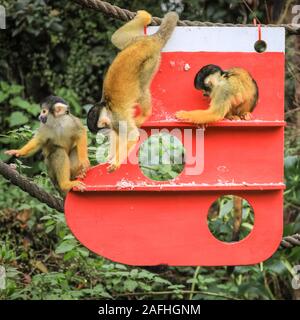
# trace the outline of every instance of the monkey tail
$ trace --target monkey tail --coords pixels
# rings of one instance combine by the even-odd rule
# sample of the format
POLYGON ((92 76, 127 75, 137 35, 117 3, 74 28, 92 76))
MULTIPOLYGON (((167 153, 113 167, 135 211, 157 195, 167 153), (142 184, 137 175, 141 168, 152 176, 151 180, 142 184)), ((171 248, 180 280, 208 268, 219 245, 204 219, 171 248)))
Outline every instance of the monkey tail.
POLYGON ((164 17, 160 26, 158 30, 153 36, 159 39, 161 43, 161 44, 163 48, 171 36, 173 31, 175 28, 179 19, 179 17, 177 13, 175 12, 168 12, 164 17))

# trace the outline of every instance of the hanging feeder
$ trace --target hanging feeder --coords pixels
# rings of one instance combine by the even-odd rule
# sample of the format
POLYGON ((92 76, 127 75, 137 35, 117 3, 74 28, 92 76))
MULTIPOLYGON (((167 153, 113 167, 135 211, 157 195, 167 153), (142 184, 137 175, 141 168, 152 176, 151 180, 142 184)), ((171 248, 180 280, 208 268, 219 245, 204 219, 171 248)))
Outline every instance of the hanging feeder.
MULTIPOLYGON (((83 182, 88 186, 84 192, 72 191, 68 193, 65 204, 65 212, 68 225, 77 239, 93 252, 117 262, 132 265, 199 265, 206 266, 255 264, 269 258, 279 246, 282 237, 283 219, 283 196, 284 96, 285 28, 261 28, 262 37, 266 44, 266 52, 256 53, 254 46, 257 40, 257 28, 205 27, 177 27, 172 37, 164 49, 160 68, 152 84, 153 115, 143 126, 150 136, 154 128, 158 132, 166 128, 182 142, 186 150, 186 163, 181 175, 170 181, 154 181, 143 175, 137 160, 123 165, 113 173, 107 173, 107 164, 101 164, 89 170, 83 182), (208 125, 205 129, 175 120, 174 115, 177 110, 207 109, 209 102, 193 85, 195 75, 202 66, 215 63, 223 68, 240 67, 247 69, 256 81, 259 89, 259 100, 251 121, 222 121, 208 125), (251 233, 239 242, 227 243, 217 240, 209 231, 207 217, 210 206, 219 197, 228 194, 239 196, 247 200, 253 208, 255 221, 251 233), (187 150, 186 141, 192 141, 187 150)), ((130 157, 134 159, 146 137, 142 137, 130 157)), ((149 26, 147 33, 154 33, 158 28, 149 26)))

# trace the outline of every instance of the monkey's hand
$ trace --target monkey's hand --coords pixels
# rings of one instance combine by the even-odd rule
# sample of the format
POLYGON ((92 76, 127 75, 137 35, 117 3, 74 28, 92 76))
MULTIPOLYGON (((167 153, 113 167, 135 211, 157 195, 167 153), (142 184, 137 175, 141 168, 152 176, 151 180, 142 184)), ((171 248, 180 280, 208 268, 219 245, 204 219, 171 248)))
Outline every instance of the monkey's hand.
POLYGON ((13 150, 9 150, 5 151, 5 154, 12 156, 14 156, 18 157, 23 155, 21 151, 19 150, 21 149, 11 149, 13 150))
POLYGON ((152 20, 152 16, 147 11, 143 10, 139 10, 138 12, 137 10, 137 18, 143 19, 142 20, 145 26, 149 25, 150 24, 152 20))
POLYGON ((85 177, 88 170, 90 166, 90 164, 89 159, 87 159, 80 161, 80 162, 77 178, 83 178, 85 177))
POLYGON ((190 118, 191 115, 189 111, 179 111, 175 113, 176 118, 180 120, 188 121, 189 122, 191 121, 190 118))

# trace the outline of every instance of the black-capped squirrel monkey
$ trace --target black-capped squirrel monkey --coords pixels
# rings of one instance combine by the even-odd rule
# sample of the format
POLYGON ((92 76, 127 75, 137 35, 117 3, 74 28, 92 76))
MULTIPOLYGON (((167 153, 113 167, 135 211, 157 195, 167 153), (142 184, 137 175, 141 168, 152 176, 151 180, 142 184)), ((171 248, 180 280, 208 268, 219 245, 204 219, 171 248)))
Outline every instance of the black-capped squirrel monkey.
POLYGON ((175 12, 171 12, 166 14, 159 29, 155 34, 147 36, 143 35, 144 27, 151 23, 152 17, 147 11, 138 11, 136 17, 131 21, 127 23, 115 32, 112 37, 112 41, 115 46, 122 50, 116 57, 109 68, 104 80, 103 87, 102 100, 91 109, 88 114, 87 119, 88 128, 95 133, 104 128, 110 128, 115 136, 115 146, 111 152, 111 156, 109 171, 113 171, 117 169, 126 158, 137 142, 139 137, 138 127, 140 127, 151 114, 151 100, 150 85, 153 78, 159 67, 161 56, 161 51, 170 37, 176 25, 179 18, 175 12), (135 106, 140 105, 141 113, 136 117, 134 116, 135 106))
POLYGON ((85 128, 79 119, 70 113, 68 104, 62 98, 55 96, 48 96, 41 104, 41 110, 39 118, 41 124, 34 137, 24 146, 20 149, 16 150, 9 150, 5 152, 6 154, 21 157, 33 154, 41 149, 45 158, 46 163, 49 176, 56 187, 62 192, 66 192, 75 187, 81 190, 84 189, 84 184, 80 181, 73 180, 76 178, 83 178, 90 164, 88 159, 87 138, 87 133, 85 128))
POLYGON ((182 111, 176 112, 176 117, 181 120, 199 124, 204 124, 217 121, 226 118, 232 120, 251 120, 251 113, 255 108, 258 98, 258 88, 256 82, 249 73, 249 72, 241 68, 233 68, 224 71, 218 66, 210 64, 203 67, 197 74, 194 81, 195 88, 203 91, 205 96, 209 96, 211 100, 208 110, 182 111))

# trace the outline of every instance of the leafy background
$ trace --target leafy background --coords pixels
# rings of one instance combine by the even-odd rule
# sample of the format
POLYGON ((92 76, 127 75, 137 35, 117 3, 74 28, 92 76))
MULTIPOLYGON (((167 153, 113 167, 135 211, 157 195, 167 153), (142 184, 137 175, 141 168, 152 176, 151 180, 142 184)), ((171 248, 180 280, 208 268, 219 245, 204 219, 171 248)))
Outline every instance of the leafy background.
MULTIPOLYGON (((231 299, 299 299, 300 293, 291 287, 291 279, 295 276, 293 266, 300 264, 300 248, 278 251, 266 262, 252 266, 230 268, 222 267, 207 268, 203 267, 136 268, 114 263, 93 254, 76 241, 66 226, 64 215, 33 199, 0 177, 0 265, 6 266, 7 274, 6 289, 0 291, 0 299, 90 299, 94 298, 133 299, 231 299)), ((110 35, 121 23, 92 10, 82 9, 71 0, 2 0, 1 4, 7 8, 7 30, 0 30, 0 159, 7 162, 13 161, 3 154, 3 150, 18 147, 30 138, 38 125, 37 118, 39 101, 51 92, 60 95, 70 102, 73 112, 84 120, 88 106, 101 98, 102 76, 117 52, 109 42, 110 35)), ((291 9, 284 10, 284 5, 279 15, 277 6, 281 4, 292 5, 294 1, 233 1, 225 0, 211 1, 199 0, 183 1, 179 0, 141 1, 117 0, 115 4, 133 11, 143 8, 160 17, 168 10, 177 10, 183 19, 219 22, 249 23, 255 15, 263 22, 280 21, 289 18, 291 9)), ((287 40, 286 63, 286 98, 285 105, 288 124, 285 143, 285 172, 287 187, 285 194, 285 235, 300 232, 300 192, 299 123, 296 116, 299 107, 294 99, 296 86, 299 82, 299 65, 295 65, 295 57, 300 55, 295 46, 296 38, 291 36, 287 40)), ((55 192, 47 177, 41 155, 37 153, 34 157, 14 161, 18 170, 50 192, 55 192)), ((229 199, 222 199, 218 204, 222 213, 220 222, 212 226, 212 232, 223 232, 223 238, 227 239, 232 230, 232 210, 227 210, 229 199)), ((175 167, 171 170, 152 172, 154 178, 160 179, 179 172, 181 168, 175 167)), ((106 160, 106 137, 98 137, 98 142, 104 145, 103 152, 98 156, 106 160)), ((90 146, 91 161, 96 159, 96 150, 90 146)), ((246 227, 251 228, 251 215, 247 214, 248 220, 244 221, 246 227)), ((90 134, 89 141, 94 141, 95 137, 90 134)))

